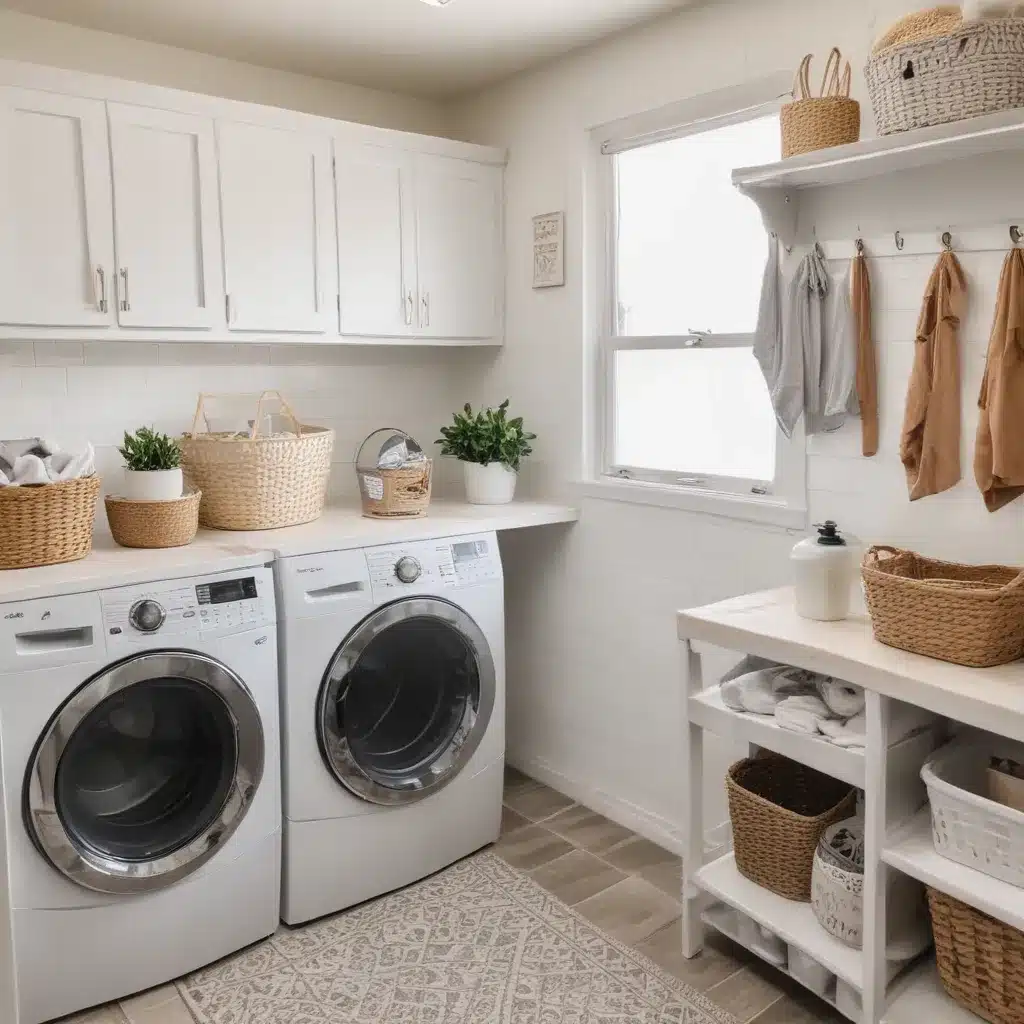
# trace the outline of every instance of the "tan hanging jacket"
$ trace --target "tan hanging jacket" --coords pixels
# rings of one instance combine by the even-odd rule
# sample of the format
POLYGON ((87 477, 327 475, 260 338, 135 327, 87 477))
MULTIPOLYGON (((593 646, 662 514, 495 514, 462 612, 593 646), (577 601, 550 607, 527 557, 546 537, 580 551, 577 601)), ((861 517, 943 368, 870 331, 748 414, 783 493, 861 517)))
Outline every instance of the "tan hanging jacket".
POLYGON ((910 500, 914 500, 952 488, 961 478, 960 455, 960 365, 958 332, 966 307, 966 280, 959 262, 951 251, 944 251, 939 258, 929 280, 918 322, 913 365, 908 392, 899 454, 906 470, 910 500))
POLYGON ((879 434, 876 358, 872 333, 872 322, 870 280, 866 259, 861 251, 857 253, 852 263, 852 306, 856 324, 857 346, 856 389, 862 423, 862 454, 867 457, 874 456, 878 452, 879 434))
POLYGON ((1024 493, 1024 251, 1015 248, 1006 257, 1001 275, 996 308, 979 399, 980 418, 976 441, 974 465, 976 480, 990 512, 994 512, 1024 493))

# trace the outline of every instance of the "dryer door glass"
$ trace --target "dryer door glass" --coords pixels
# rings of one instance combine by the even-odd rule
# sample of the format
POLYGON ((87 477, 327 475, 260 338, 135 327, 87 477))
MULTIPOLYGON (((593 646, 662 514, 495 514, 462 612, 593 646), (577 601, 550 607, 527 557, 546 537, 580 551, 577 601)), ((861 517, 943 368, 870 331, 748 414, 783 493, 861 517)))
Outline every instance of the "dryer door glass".
POLYGON ((145 891, 161 887, 197 869, 226 839, 243 818, 263 771, 263 739, 259 713, 242 681, 224 666, 199 654, 171 652, 133 658, 89 681, 60 711, 39 743, 26 783, 28 826, 37 845, 59 870, 86 887, 109 892, 145 891))
POLYGON ((488 726, 494 702, 495 684, 493 660, 480 628, 465 612, 445 600, 422 598, 403 601, 382 608, 365 620, 339 648, 325 678, 320 697, 320 743, 328 765, 339 781, 362 798, 379 803, 399 803, 419 799, 449 783, 472 756, 488 726))

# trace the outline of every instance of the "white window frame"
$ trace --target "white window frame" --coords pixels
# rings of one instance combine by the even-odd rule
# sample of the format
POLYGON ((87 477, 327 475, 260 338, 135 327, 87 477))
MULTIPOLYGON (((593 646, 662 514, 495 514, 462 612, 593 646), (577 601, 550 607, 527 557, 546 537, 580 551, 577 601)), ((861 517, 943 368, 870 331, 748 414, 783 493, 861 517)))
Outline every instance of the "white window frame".
POLYGON ((619 315, 616 262, 616 187, 613 156, 624 151, 762 117, 777 112, 789 90, 790 74, 780 73, 759 81, 699 96, 671 106, 618 120, 591 130, 591 202, 595 244, 593 275, 595 353, 592 365, 592 384, 590 472, 583 488, 585 495, 680 508, 800 529, 806 524, 806 447, 801 425, 791 439, 777 433, 775 478, 770 482, 707 474, 697 476, 615 464, 611 458, 615 417, 614 358, 615 351, 702 348, 752 347, 753 334, 713 334, 696 331, 678 336, 628 336, 615 333, 619 315))

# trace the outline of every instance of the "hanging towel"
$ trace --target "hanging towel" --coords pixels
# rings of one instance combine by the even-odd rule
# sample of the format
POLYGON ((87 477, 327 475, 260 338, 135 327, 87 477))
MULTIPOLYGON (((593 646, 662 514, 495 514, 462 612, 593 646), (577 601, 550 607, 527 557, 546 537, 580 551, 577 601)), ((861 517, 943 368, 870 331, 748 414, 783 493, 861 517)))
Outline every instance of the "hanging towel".
POLYGON ((974 458, 975 477, 989 511, 994 512, 1024 493, 1024 251, 1014 248, 1006 257, 1001 274, 995 315, 987 353, 986 366, 978 402, 980 411, 974 458))
POLYGON ((929 280, 918 322, 913 364, 901 437, 900 455, 906 471, 910 501, 950 489, 960 480, 960 377, 958 331, 966 308, 966 280, 956 255, 945 250, 939 258, 929 280))
POLYGON ((855 415, 859 412, 856 389, 857 353, 855 343, 855 334, 850 302, 851 285, 849 268, 841 280, 830 282, 826 304, 827 315, 826 328, 821 340, 821 384, 823 419, 818 430, 811 423, 808 434, 837 429, 844 423, 848 413, 855 415))
POLYGON ((876 357, 872 332, 872 317, 869 273, 866 259, 862 252, 858 252, 852 263, 852 303, 857 344, 856 367, 856 389, 862 424, 862 454, 866 457, 874 456, 878 450, 879 437, 876 357))

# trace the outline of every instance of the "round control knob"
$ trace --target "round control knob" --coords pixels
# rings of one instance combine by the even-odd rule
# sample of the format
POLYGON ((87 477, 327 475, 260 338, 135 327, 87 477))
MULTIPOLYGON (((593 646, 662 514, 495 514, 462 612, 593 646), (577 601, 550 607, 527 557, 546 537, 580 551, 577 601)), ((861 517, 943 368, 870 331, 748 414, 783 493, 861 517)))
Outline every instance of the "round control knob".
POLYGON ((394 569, 396 577, 403 583, 409 584, 415 582, 420 576, 422 572, 422 566, 416 558, 409 556, 403 556, 396 564, 394 569))
POLYGON ((160 604, 153 600, 146 599, 136 602, 131 609, 129 615, 129 621, 133 628, 141 632, 150 633, 157 631, 165 621, 166 613, 160 604))

